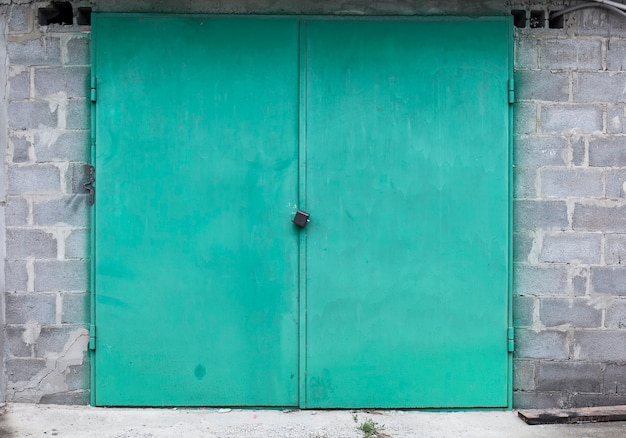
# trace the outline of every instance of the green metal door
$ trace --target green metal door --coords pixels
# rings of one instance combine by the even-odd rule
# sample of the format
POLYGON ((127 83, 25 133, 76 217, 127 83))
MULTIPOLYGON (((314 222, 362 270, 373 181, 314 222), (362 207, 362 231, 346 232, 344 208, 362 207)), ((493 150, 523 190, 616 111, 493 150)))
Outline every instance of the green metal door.
POLYGON ((97 174, 95 252, 95 404, 100 405, 217 405, 290 406, 298 404, 298 234, 288 220, 297 201, 298 137, 298 58, 297 22, 290 20, 211 19, 179 16, 99 16, 95 23, 95 66, 97 85, 95 166, 97 174))
POLYGON ((306 97, 307 208, 313 218, 307 230, 306 273, 306 364, 305 407, 492 407, 507 406, 508 355, 507 351, 509 235, 509 111, 508 107, 509 51, 509 22, 497 19, 493 21, 431 22, 311 22, 306 25, 307 70, 306 97))
POLYGON ((510 28, 509 18, 433 20, 167 16, 98 14, 94 26, 95 113, 97 189, 94 262, 95 332, 94 403, 100 405, 157 405, 351 407, 510 407, 510 355, 508 351, 510 228, 509 126, 510 28), (297 208, 309 210, 312 221, 302 230, 289 222, 297 208))

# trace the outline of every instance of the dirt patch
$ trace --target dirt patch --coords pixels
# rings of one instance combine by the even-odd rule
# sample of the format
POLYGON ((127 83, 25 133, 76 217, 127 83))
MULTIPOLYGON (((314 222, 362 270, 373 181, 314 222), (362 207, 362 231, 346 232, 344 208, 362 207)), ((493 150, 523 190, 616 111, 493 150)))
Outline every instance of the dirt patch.
POLYGON ((5 404, 0 407, 0 437, 5 438, 18 438, 17 431, 11 429, 7 423, 6 417, 7 417, 6 413, 7 409, 5 404))

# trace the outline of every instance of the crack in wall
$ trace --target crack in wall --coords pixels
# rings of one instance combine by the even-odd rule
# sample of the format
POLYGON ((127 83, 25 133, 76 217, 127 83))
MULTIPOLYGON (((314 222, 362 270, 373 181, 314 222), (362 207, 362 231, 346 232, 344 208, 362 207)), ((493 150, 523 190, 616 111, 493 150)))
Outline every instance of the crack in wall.
POLYGON ((56 394, 70 391, 65 380, 71 366, 83 365, 89 341, 89 331, 83 328, 71 332, 61 352, 55 352, 49 351, 45 353, 45 368, 39 372, 29 380, 11 383, 7 389, 7 398, 14 402, 29 402, 38 403, 44 395, 56 394))

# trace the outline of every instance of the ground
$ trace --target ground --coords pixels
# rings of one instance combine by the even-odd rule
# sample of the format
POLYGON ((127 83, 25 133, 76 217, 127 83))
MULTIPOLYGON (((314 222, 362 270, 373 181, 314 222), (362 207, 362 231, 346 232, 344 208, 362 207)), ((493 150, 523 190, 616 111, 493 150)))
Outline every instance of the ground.
POLYGON ((314 411, 248 410, 226 409, 141 409, 97 408, 81 406, 40 405, 30 404, 9 404, 2 407, 0 414, 0 438, 52 437, 67 438, 161 438, 169 437, 206 438, 364 438, 364 432, 358 428, 364 421, 372 421, 386 437, 397 438, 461 437, 466 438, 528 438, 532 437, 553 438, 614 438, 626 436, 626 422, 538 426, 528 426, 518 418, 516 412, 506 411, 439 412, 391 411, 314 411))

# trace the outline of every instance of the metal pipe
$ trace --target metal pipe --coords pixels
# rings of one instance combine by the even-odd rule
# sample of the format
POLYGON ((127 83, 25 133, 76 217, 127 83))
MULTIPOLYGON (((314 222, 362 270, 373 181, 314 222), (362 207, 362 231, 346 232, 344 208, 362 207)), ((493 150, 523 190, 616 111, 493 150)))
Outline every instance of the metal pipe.
POLYGON ((617 2, 610 0, 590 0, 593 2, 602 4, 614 7, 621 10, 626 11, 626 5, 622 3, 617 2))
POLYGON ((594 2, 591 2, 573 6, 566 8, 562 10, 550 13, 549 18, 553 19, 577 10, 595 7, 598 7, 606 9, 626 17, 626 5, 621 5, 624 7, 623 9, 608 5, 594 0, 594 2))

